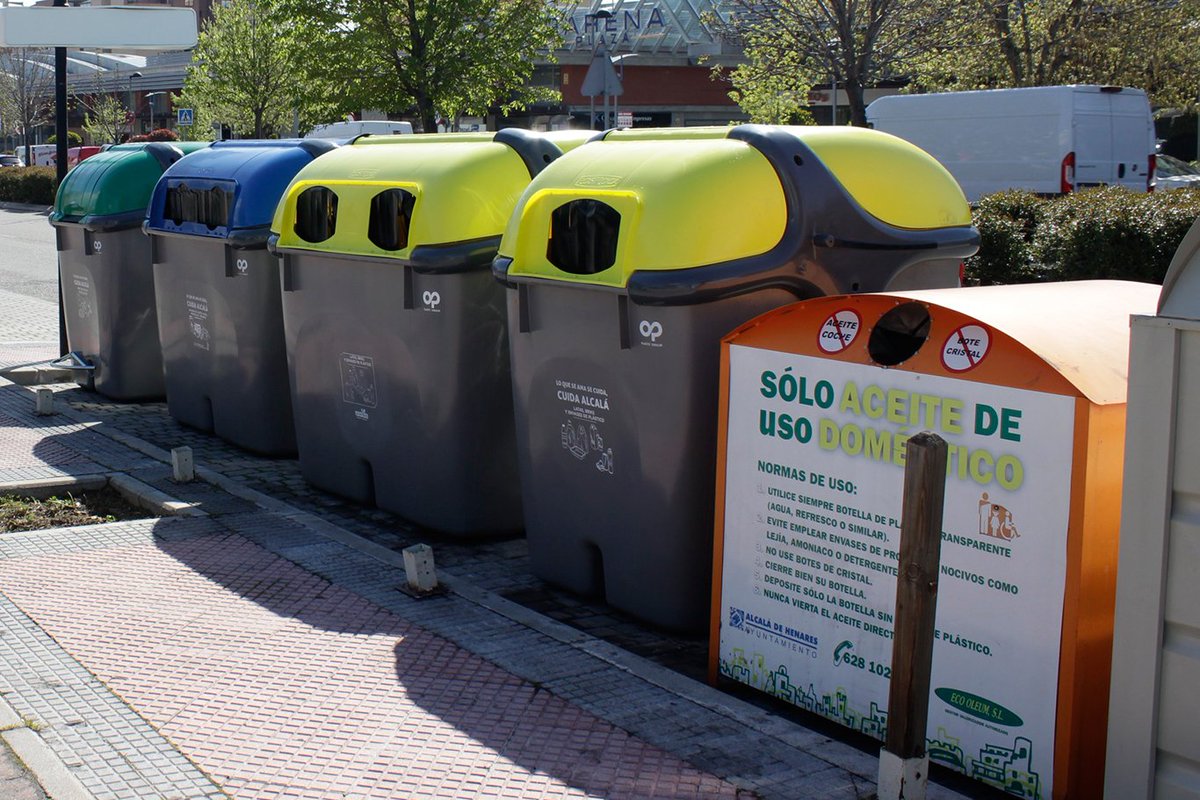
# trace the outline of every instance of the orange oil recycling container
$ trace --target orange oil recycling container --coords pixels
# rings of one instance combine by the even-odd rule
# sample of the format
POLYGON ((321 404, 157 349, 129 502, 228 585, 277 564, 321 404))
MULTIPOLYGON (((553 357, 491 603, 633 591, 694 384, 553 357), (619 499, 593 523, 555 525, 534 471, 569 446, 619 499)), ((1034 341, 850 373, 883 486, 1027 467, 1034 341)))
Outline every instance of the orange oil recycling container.
POLYGON ((921 430, 933 430, 949 447, 927 746, 930 759, 1022 798, 1099 798, 1102 789, 1120 511, 1130 314, 1153 313, 1160 287, 1129 282, 1089 281, 824 297, 799 302, 762 315, 724 338, 722 355, 710 675, 734 679, 882 740, 886 734, 905 440, 921 430))

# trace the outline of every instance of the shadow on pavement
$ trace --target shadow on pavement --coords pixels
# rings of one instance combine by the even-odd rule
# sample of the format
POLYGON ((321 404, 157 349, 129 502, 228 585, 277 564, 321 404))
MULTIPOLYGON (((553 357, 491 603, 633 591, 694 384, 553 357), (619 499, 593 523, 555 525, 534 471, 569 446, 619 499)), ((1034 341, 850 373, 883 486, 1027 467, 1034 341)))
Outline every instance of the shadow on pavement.
MULTIPOLYGON (((220 638, 222 673, 234 662, 248 684, 261 685, 255 702, 271 706, 271 719, 285 730, 310 729, 322 742, 329 758, 369 759, 358 766, 383 770, 405 780, 447 769, 459 780, 551 780, 599 796, 632 798, 718 796, 728 786, 571 704, 348 590, 338 587, 205 518, 161 520, 155 526, 157 548, 204 581, 177 574, 167 579, 190 621, 172 637, 180 655, 170 667, 177 674, 191 674, 196 686, 212 679, 207 673, 213 636, 220 638), (696 785, 707 785, 713 794, 695 792, 696 785), (361 748, 366 739, 377 743, 369 752, 361 748)), ((218 706, 209 701, 207 715, 234 732, 240 712, 218 706)), ((251 729, 238 734, 271 738, 275 731, 251 729)), ((301 737, 276 745, 284 752, 301 746, 301 737)), ((450 599, 431 599, 424 603, 450 603, 450 599)))

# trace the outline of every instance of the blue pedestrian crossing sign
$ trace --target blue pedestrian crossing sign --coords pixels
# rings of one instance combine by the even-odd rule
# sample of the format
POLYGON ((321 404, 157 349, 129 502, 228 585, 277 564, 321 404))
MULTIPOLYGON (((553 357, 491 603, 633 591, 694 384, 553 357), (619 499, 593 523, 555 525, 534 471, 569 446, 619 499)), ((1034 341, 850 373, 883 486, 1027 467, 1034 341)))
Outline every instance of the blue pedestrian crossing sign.
POLYGON ((179 108, 177 111, 177 126, 190 126, 194 124, 194 110, 191 108, 179 108))

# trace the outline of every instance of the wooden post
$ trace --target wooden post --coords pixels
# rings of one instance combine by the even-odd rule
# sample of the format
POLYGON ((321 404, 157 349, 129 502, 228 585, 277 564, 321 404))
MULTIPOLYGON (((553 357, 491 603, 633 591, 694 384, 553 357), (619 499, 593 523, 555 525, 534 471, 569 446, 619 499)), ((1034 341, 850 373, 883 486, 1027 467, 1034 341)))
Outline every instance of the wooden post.
POLYGON ((942 438, 927 431, 911 437, 907 443, 898 568, 897 590, 886 744, 880 755, 878 800, 924 800, 929 762, 925 747, 933 647, 948 446, 942 438))

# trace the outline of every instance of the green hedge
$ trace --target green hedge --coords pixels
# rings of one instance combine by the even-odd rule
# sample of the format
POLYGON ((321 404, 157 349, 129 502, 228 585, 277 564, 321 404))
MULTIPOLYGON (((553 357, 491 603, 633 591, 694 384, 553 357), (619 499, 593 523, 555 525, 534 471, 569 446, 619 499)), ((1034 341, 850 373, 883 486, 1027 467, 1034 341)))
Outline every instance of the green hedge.
POLYGON ((54 202, 57 185, 55 168, 35 166, 36 167, 12 167, 0 168, 0 202, 9 202, 51 206, 54 202))
POLYGON ((1183 189, 1145 194, 1108 186, 1048 199, 1026 192, 1008 191, 984 197, 974 211, 974 221, 982 239, 979 253, 966 262, 967 283, 988 284, 1090 279, 1121 279, 1161 283, 1177 246, 1200 213, 1200 189, 1183 189))

